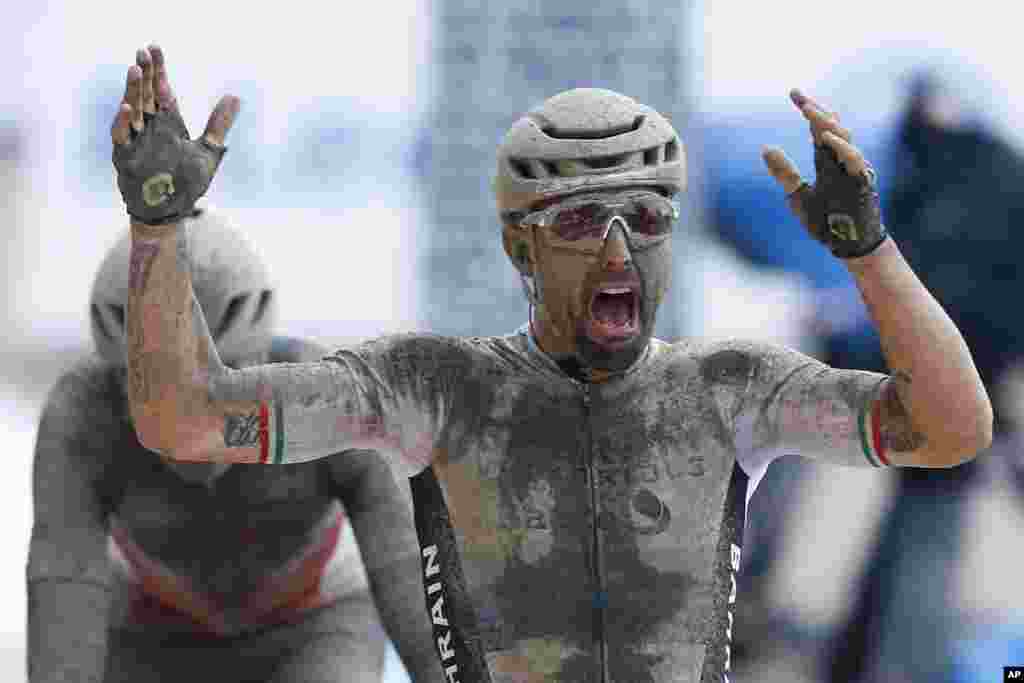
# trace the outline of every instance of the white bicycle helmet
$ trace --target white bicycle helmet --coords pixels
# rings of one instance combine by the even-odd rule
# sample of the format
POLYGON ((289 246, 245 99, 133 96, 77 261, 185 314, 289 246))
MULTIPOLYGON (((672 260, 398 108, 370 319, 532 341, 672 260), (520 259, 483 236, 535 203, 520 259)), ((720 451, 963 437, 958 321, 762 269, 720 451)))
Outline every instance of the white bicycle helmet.
MULTIPOLYGON (((275 291, 263 262, 246 239, 221 213, 208 209, 197 208, 193 216, 187 219, 193 288, 222 361, 235 367, 255 362, 263 362, 269 350, 276 319, 275 291)), ((91 293, 90 314, 92 335, 98 354, 111 363, 122 366, 126 364, 125 321, 129 279, 130 235, 127 231, 104 258, 95 278, 91 293)))

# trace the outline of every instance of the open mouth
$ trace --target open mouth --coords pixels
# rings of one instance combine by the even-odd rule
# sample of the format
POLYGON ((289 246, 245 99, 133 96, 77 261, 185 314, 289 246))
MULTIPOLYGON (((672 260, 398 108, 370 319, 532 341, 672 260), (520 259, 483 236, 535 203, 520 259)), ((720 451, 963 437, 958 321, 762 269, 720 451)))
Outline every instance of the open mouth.
POLYGON ((599 287, 591 301, 589 318, 587 322, 587 331, 592 340, 604 346, 621 344, 633 338, 639 331, 639 293, 638 286, 630 284, 622 284, 599 287))

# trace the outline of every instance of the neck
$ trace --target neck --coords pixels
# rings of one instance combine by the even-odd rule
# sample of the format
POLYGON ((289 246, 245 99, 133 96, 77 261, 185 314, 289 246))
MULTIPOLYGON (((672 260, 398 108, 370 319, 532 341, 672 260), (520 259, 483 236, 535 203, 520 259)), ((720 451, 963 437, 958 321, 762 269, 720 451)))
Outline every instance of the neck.
POLYGON ((576 381, 588 383, 600 383, 620 373, 591 367, 584 363, 575 349, 560 351, 552 348, 550 342, 551 335, 543 335, 545 329, 542 322, 535 319, 533 306, 530 306, 529 332, 538 349, 560 368, 567 375, 576 381))

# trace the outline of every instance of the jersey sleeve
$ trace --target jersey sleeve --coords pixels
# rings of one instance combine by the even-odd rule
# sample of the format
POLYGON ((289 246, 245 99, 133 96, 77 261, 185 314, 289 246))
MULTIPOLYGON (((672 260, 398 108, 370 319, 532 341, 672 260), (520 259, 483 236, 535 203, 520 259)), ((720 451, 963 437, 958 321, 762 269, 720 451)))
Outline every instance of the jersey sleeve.
POLYGON ((33 462, 33 520, 27 568, 28 616, 27 632, 29 682, 76 680, 101 682, 106 652, 107 615, 110 603, 111 568, 107 556, 105 507, 99 492, 100 454, 106 452, 101 435, 104 431, 102 403, 78 376, 65 376, 50 393, 40 421, 33 462))
POLYGON ((711 385, 726 420, 732 426, 738 458, 746 468, 762 467, 774 458, 792 454, 841 465, 879 467, 890 465, 880 439, 879 400, 886 376, 872 372, 837 369, 796 351, 773 345, 731 342, 714 347, 703 360, 702 371, 711 385))
POLYGON ((304 462, 347 450, 372 449, 389 456, 407 477, 416 474, 430 463, 436 439, 444 428, 452 395, 463 389, 471 367, 472 348, 460 340, 429 335, 395 335, 337 351, 316 362, 280 363, 229 371, 213 382, 213 399, 225 403, 260 400, 259 429, 260 463, 304 462))

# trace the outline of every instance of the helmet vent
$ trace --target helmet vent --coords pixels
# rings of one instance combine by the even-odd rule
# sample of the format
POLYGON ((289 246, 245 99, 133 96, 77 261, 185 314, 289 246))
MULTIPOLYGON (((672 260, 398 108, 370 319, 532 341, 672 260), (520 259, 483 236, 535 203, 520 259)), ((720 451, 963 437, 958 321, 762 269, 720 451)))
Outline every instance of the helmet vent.
POLYGON ((665 144, 665 161, 670 162, 677 161, 679 157, 679 144, 677 138, 674 138, 665 144))
POLYGON ((544 134, 555 139, 604 139, 639 130, 645 120, 645 115, 637 115, 631 123, 601 130, 583 129, 560 129, 553 125, 549 125, 541 129, 544 134))
POLYGON ((248 297, 247 293, 233 297, 230 301, 223 317, 214 335, 215 340, 219 339, 229 330, 231 326, 240 314, 248 297))
POLYGON ((612 168, 621 165, 629 159, 632 153, 612 155, 601 157, 595 157, 587 159, 582 159, 581 162, 590 168, 597 169, 603 169, 612 168))
POLYGON ((644 158, 644 164, 650 166, 655 166, 659 163, 660 149, 659 147, 656 147, 645 150, 643 154, 644 158))
POLYGON ((263 290, 260 295, 254 315, 253 314, 252 325, 258 325, 263 318, 271 302, 272 296, 273 293, 269 290, 263 290))
POLYGON ((536 179, 535 175, 527 162, 521 159, 510 158, 509 163, 516 173, 522 177, 529 179, 536 179))
POLYGON ((123 330, 125 327, 125 307, 122 305, 107 305, 110 311, 119 327, 123 330))
POLYGON ((99 309, 98 305, 94 304, 90 306, 90 311, 93 324, 98 331, 108 340, 112 340, 112 336, 107 328, 99 309))

